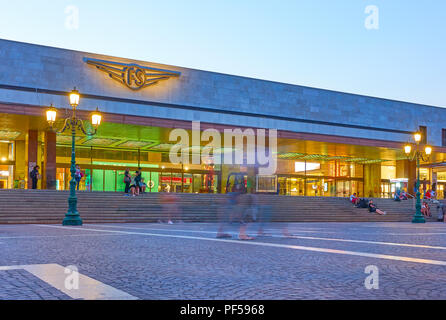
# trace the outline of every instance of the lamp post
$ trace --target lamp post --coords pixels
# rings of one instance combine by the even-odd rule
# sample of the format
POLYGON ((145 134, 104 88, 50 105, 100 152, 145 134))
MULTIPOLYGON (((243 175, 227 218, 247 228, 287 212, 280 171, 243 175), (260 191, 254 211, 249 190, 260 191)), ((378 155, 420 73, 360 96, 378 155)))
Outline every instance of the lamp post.
POLYGON ((416 190, 417 188, 416 197, 416 211, 414 217, 413 215, 412 223, 426 223, 425 219, 421 212, 421 194, 419 190, 420 186, 420 160, 427 161, 429 160, 429 157, 432 152, 432 148, 429 146, 424 146, 424 152, 420 150, 421 133, 417 132, 413 135, 415 142, 415 147, 412 151, 412 145, 408 144, 404 147, 404 151, 410 161, 416 160, 417 170, 417 175, 416 190))
POLYGON ((77 210, 76 182, 75 177, 76 168, 75 149, 75 144, 76 130, 78 129, 88 136, 92 136, 97 133, 97 129, 101 122, 102 117, 97 108, 91 115, 91 120, 94 130, 91 132, 85 129, 82 120, 76 116, 76 109, 79 104, 80 96, 75 87, 69 94, 69 99, 72 110, 72 115, 64 120, 64 124, 60 131, 54 128, 55 120, 56 122, 57 109, 52 106, 46 110, 47 121, 52 131, 57 133, 61 133, 71 129, 72 138, 71 153, 71 166, 70 170, 71 174, 70 187, 70 194, 68 200, 68 210, 62 223, 64 225, 82 225, 82 220, 77 210))

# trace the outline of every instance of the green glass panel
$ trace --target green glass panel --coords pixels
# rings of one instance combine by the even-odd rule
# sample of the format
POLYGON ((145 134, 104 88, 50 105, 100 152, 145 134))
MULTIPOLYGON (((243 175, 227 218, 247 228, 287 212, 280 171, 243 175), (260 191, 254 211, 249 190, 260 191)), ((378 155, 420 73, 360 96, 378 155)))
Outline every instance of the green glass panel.
MULTIPOLYGON (((147 191, 154 192, 158 192, 159 182, 159 173, 157 172, 153 172, 152 171, 151 176, 150 184, 146 182, 148 186, 148 188, 150 188, 151 189, 147 191), (149 187, 152 186, 151 188, 149 187)), ((149 181, 148 179, 147 181, 149 181)))
POLYGON ((104 191, 103 178, 104 170, 99 169, 95 169, 94 168, 92 178, 93 176, 92 183, 92 190, 95 191, 104 191))
MULTIPOLYGON (((148 172, 142 171, 141 176, 144 180, 144 181, 147 185, 148 187, 149 185, 149 183, 148 183, 150 180, 150 172, 148 172)), ((148 189, 147 191, 149 191, 148 189)))
POLYGON ((115 170, 104 170, 105 183, 104 190, 105 191, 116 191, 116 174, 115 170))
POLYGON ((86 169, 85 172, 85 182, 86 190, 89 191, 91 190, 91 182, 92 178, 91 175, 91 171, 90 169, 86 169))
POLYGON ((117 172, 117 180, 116 191, 120 192, 124 192, 125 190, 125 184, 124 180, 125 174, 124 176, 125 170, 120 170, 118 171, 117 172))

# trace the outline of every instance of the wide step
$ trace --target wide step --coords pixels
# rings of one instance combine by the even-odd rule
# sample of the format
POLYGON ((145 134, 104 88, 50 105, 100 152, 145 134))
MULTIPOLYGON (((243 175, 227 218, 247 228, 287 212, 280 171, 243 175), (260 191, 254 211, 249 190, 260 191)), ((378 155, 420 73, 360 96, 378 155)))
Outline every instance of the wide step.
MULTIPOLYGON (((377 221, 395 222, 400 221, 411 221, 414 211, 414 200, 396 202, 390 199, 374 199, 379 208, 387 212, 386 216, 369 213, 367 209, 354 208, 347 198, 323 197, 304 197, 265 195, 257 199, 257 205, 261 207, 270 206, 272 214, 269 221, 292 222, 354 222, 377 221)), ((156 222, 160 220, 166 220, 166 207, 163 202, 163 194, 151 193, 136 197, 125 197, 122 193, 106 192, 81 192, 77 192, 78 200, 78 210, 85 223, 138 222, 156 222)), ((40 190, 0 190, 0 224, 23 223, 53 223, 60 224, 67 209, 67 200, 69 195, 68 191, 40 190)), ((177 198, 177 213, 171 218, 185 222, 218 222, 219 218, 225 211, 228 196, 223 194, 174 194, 177 198)), ((243 196, 238 206, 232 211, 242 210, 250 207, 250 196, 243 196)), ((432 221, 436 218, 436 208, 431 211, 435 217, 427 220, 432 221)))

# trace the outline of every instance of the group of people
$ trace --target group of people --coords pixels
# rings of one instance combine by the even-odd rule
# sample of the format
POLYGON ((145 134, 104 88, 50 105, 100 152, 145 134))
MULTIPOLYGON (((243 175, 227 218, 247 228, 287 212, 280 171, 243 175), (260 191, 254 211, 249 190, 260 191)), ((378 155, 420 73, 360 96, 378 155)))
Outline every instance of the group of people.
POLYGON ((138 195, 143 194, 145 191, 147 186, 142 176, 142 172, 140 167, 138 169, 133 176, 130 174, 130 170, 126 169, 124 173, 124 178, 123 182, 125 183, 125 196, 130 196, 130 194, 134 197, 138 195))
POLYGON ((356 193, 353 193, 350 197, 350 201, 355 207, 360 208, 368 208, 369 212, 374 213, 376 213, 380 215, 386 215, 385 211, 379 209, 373 201, 372 199, 369 200, 364 198, 364 199, 359 198, 356 193))
POLYGON ((428 189, 424 194, 423 199, 421 205, 421 213, 426 217, 432 217, 431 208, 431 204, 436 203, 438 204, 440 202, 436 201, 436 193, 432 189, 428 189))
MULTIPOLYGON (((435 184, 434 184, 432 189, 424 189, 422 194, 421 209, 421 213, 426 217, 432 217, 431 208, 431 204, 435 204, 439 205, 440 204, 436 199, 435 184)), ((407 194, 404 189, 402 191, 398 189, 395 193, 394 200, 397 201, 408 200, 408 197, 414 198, 415 197, 409 194, 407 194)), ((416 188, 413 190, 416 191, 416 188)))
POLYGON ((410 195, 405 192, 407 191, 398 189, 398 191, 397 189, 394 196, 394 200, 397 201, 408 200, 408 199, 410 195))

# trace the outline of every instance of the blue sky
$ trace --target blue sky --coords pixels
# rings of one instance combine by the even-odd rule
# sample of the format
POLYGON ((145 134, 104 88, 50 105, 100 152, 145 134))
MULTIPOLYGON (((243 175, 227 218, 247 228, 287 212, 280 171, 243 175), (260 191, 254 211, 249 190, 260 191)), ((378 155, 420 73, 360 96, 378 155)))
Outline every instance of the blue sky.
POLYGON ((34 43, 175 65, 341 91, 446 107, 446 0, 411 1, 395 0, 300 0, 288 1, 218 0, 188 0, 138 1, 98 0, 94 1, 72 0, 2 1, 0 9, 0 38, 34 43), (374 4, 379 10, 379 29, 367 30, 364 24, 367 15, 364 8, 374 4), (64 11, 68 5, 75 5, 79 11, 78 29, 69 29, 64 26, 68 16, 64 11))

